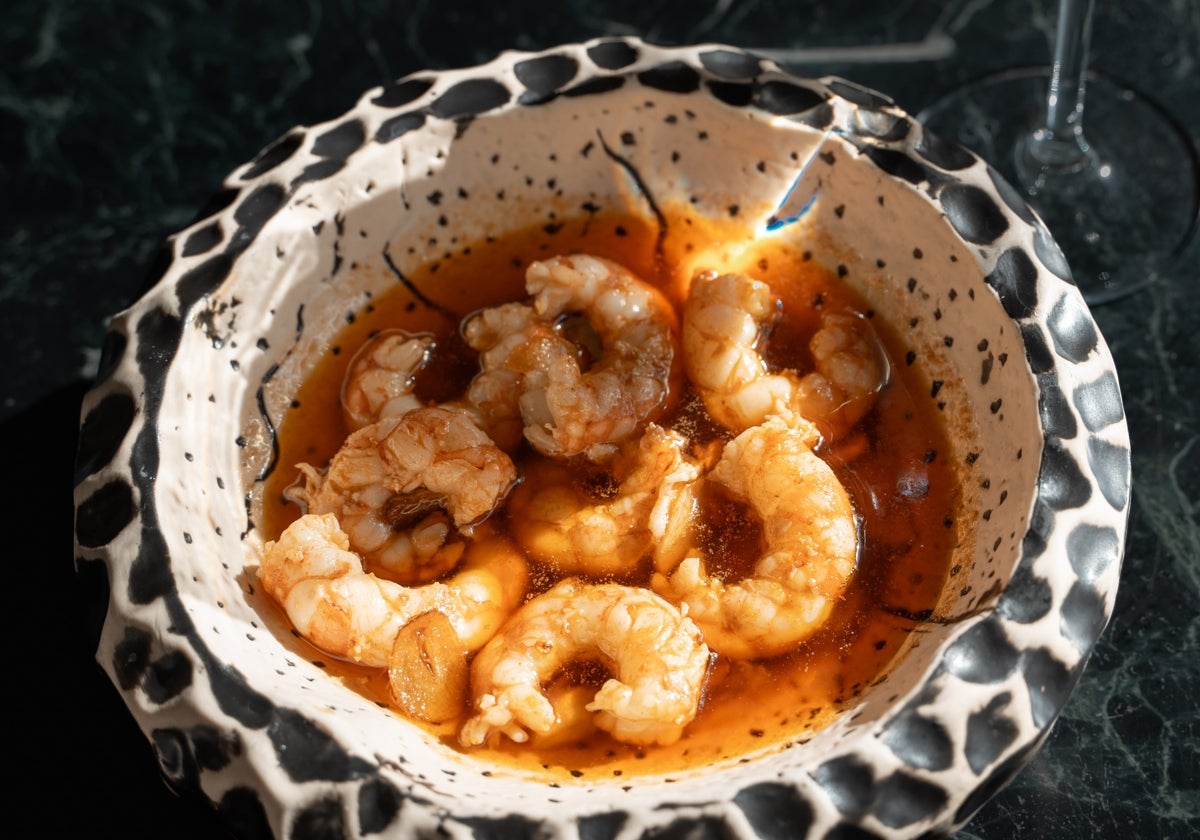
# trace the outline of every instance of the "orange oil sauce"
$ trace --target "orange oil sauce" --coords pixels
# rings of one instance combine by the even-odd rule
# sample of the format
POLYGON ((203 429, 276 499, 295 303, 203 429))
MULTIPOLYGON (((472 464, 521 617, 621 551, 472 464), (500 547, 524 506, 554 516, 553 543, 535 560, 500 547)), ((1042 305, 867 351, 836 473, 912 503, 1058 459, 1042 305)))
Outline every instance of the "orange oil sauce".
MULTIPOLYGON (((770 284, 783 301, 783 318, 771 336, 767 359, 805 372, 810 366, 807 344, 825 312, 852 311, 871 317, 892 362, 892 379, 868 417, 845 439, 820 450, 849 491, 862 524, 860 564, 843 598, 823 628, 795 652, 761 661, 732 661, 719 656, 712 667, 699 714, 676 745, 642 748, 619 743, 600 731, 580 741, 545 747, 504 742, 472 751, 487 761, 532 772, 552 780, 618 780, 649 773, 668 774, 802 743, 871 685, 886 678, 889 663, 918 622, 935 608, 946 580, 955 537, 959 494, 944 425, 924 384, 905 362, 905 348, 838 277, 810 254, 781 242, 742 247, 746 232, 729 223, 701 220, 682 212, 668 212, 665 237, 656 224, 632 217, 591 216, 462 247, 408 275, 412 286, 449 313, 431 309, 402 284, 353 313, 331 350, 301 387, 279 428, 280 466, 267 480, 262 525, 267 538, 275 538, 301 511, 283 500, 283 490, 297 478, 294 463, 327 464, 347 434, 339 401, 342 379, 355 350, 376 332, 395 328, 438 335, 439 350, 418 381, 417 392, 431 401, 458 397, 475 369, 474 353, 458 339, 459 319, 479 308, 524 297, 524 270, 530 261, 559 254, 584 252, 614 259, 661 288, 679 306, 695 267, 745 271, 770 284)), ((729 576, 750 568, 760 551, 758 522, 730 500, 706 493, 704 505, 709 519, 701 541, 729 576)), ((343 662, 312 648, 311 659, 383 707, 388 705, 386 674, 343 662)), ((702 416, 698 400, 686 393, 658 422, 721 436, 702 416)), ((457 747, 458 720, 436 725, 413 721, 445 743, 457 747)), ((606 676, 600 668, 581 666, 562 678, 599 684, 606 676)), ((487 527, 507 528, 503 509, 488 519, 487 527)), ((534 573, 538 591, 552 583, 546 573, 534 573)))

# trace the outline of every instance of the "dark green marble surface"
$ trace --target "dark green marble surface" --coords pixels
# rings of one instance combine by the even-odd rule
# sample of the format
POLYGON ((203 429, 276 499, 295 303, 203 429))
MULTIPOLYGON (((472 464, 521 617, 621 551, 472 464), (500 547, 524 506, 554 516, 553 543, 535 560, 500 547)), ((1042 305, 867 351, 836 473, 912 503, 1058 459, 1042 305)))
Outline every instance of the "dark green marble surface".
MULTIPOLYGON (((535 49, 604 34, 636 34, 663 44, 720 41, 770 51, 812 74, 836 73, 884 91, 913 113, 966 79, 1011 66, 1045 62, 1056 11, 1046 0, 847 2, 800 0, 625 0, 610 2, 516 0, 484 6, 448 0, 235 3, 194 0, 8 0, 0 11, 0 331, 7 361, 0 369, 6 563, 18 572, 7 601, 19 603, 6 691, 19 701, 9 732, 34 732, 33 748, 11 734, 5 761, 20 780, 5 796, 49 835, 214 837, 222 830, 206 806, 177 798, 159 781, 153 754, 91 658, 96 611, 77 599, 71 573, 71 471, 79 400, 95 369, 106 318, 138 297, 163 238, 190 222, 229 171, 292 126, 330 119, 349 107, 365 89, 419 69, 472 65, 508 48, 535 49)), ((1015 782, 981 810, 962 838, 1182 838, 1200 835, 1200 241, 1195 239, 1159 282, 1139 295, 1094 310, 1118 364, 1133 441, 1134 490, 1129 542, 1115 614, 1048 743, 1015 782)), ((1200 143, 1200 4, 1193 0, 1099 0, 1093 65, 1155 97, 1200 143)))

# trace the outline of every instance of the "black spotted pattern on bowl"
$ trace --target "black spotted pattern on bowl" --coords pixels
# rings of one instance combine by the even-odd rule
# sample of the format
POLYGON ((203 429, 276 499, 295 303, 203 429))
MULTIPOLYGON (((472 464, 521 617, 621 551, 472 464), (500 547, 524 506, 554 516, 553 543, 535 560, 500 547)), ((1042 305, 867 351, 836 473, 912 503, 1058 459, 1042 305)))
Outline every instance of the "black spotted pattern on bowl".
MULTIPOLYGON (((662 49, 631 39, 609 39, 537 53, 509 53, 480 68, 415 75, 367 93, 352 111, 326 124, 293 130, 229 177, 207 216, 170 240, 167 270, 151 292, 112 322, 98 382, 83 404, 75 500, 77 569, 107 608, 97 654, 178 789, 199 790, 246 836, 703 837, 916 837, 952 831, 1018 772, 1047 735, 1114 606, 1131 487, 1127 430, 1111 357, 1045 227, 992 169, 971 154, 931 136, 885 97, 839 79, 801 79, 750 53, 724 46, 662 49), (688 201, 702 214, 740 214, 753 231, 812 240, 883 318, 907 331, 907 364, 919 366, 952 431, 965 497, 955 569, 936 612, 918 629, 894 670, 808 743, 665 779, 556 785, 488 769, 444 747, 335 681, 308 660, 257 586, 257 505, 276 456, 274 430, 296 386, 353 311, 453 246, 513 228, 604 208, 655 214, 668 201, 688 201)), ((411 291, 434 310, 444 292, 434 284, 411 291)))

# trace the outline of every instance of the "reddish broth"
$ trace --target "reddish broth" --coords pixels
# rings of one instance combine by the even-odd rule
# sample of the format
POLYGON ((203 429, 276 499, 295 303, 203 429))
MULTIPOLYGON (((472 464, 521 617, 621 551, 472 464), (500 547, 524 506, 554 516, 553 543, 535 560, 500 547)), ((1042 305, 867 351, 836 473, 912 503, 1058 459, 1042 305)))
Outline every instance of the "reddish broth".
MULTIPOLYGON (((469 752, 488 761, 526 770, 551 780, 621 778, 650 773, 672 773, 804 742, 867 688, 886 679, 889 663, 911 632, 934 610, 947 580, 960 496, 944 425, 920 375, 905 362, 905 349, 890 325, 880 323, 843 281, 811 254, 781 242, 739 248, 744 228, 669 212, 664 237, 655 223, 632 217, 589 216, 477 243, 462 243, 407 277, 412 286, 447 312, 429 307, 402 284, 347 316, 347 324, 324 359, 302 385, 279 428, 280 466, 267 480, 262 524, 266 537, 275 538, 300 512, 282 500, 283 490, 296 479, 295 463, 327 464, 347 433, 338 399, 346 368, 356 349, 378 331, 397 328, 438 335, 436 358, 418 380, 418 394, 433 401, 458 397, 475 369, 474 353, 458 339, 459 319, 476 309, 524 297, 524 270, 531 260, 580 251, 614 259, 661 288, 678 305, 693 267, 743 271, 769 283, 784 303, 782 320, 771 335, 767 359, 805 372, 809 367, 808 340, 825 312, 852 311, 871 317, 892 363, 892 379, 868 417, 847 438, 817 452, 831 464, 850 493, 861 521, 861 558, 856 574, 825 627, 793 653, 761 661, 732 661, 718 656, 710 675, 699 714, 674 746, 645 748, 621 744, 598 730, 583 740, 550 746, 505 741, 469 752), (720 252, 724 264, 706 263, 701 255, 720 252)), ((715 526, 705 528, 702 543, 725 574, 737 576, 751 567, 761 549, 756 519, 718 493, 706 493, 704 506, 715 526)), ((336 660, 313 648, 312 657, 345 683, 387 707, 387 675, 336 660)), ((700 435, 730 436, 711 426, 697 400, 686 394, 657 421, 667 426, 678 424, 700 435)), ((580 663, 559 679, 600 684, 607 674, 592 663, 580 663)), ((414 722, 456 749, 460 720, 438 725, 414 722)), ((506 528, 504 511, 489 519, 487 527, 506 528)), ((538 590, 552 581, 535 572, 538 590)))

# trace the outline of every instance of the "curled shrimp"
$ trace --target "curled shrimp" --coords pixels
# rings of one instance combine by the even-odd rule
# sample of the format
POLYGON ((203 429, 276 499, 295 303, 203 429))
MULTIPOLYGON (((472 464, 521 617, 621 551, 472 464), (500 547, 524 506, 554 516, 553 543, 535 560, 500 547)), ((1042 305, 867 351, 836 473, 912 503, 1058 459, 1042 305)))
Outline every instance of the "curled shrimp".
POLYGON ((351 542, 332 513, 302 515, 283 532, 278 540, 266 543, 258 574, 264 590, 282 606, 297 631, 314 645, 332 655, 373 667, 388 667, 397 635, 410 620, 431 610, 445 614, 466 651, 478 650, 492 637, 523 597, 528 577, 524 559, 507 540, 494 536, 471 543, 460 571, 446 581, 410 588, 365 571, 362 559, 349 548, 351 542))
POLYGON ((617 464, 617 471, 628 473, 611 493, 598 492, 579 479, 579 470, 557 461, 541 459, 526 464, 524 483, 514 491, 507 509, 514 539, 529 553, 530 557, 560 572, 598 578, 624 575, 637 569, 643 557, 667 551, 668 537, 677 518, 690 514, 690 488, 700 471, 684 457, 685 438, 652 423, 626 458, 632 465, 617 464))
POLYGON ((481 746, 496 732, 522 743, 533 733, 547 734, 555 728, 556 714, 542 687, 572 661, 598 658, 613 674, 585 707, 594 714, 595 724, 620 741, 637 744, 669 744, 675 742, 697 713, 711 655, 696 625, 677 608, 648 590, 616 584, 588 584, 569 578, 520 607, 472 662, 471 681, 475 712, 460 729, 460 742, 466 746, 481 746))
POLYGON ((468 343, 481 353, 481 376, 487 388, 473 383, 472 390, 497 398, 504 407, 494 409, 511 417, 520 414, 525 438, 541 454, 562 458, 583 454, 596 461, 614 454, 617 443, 633 434, 666 406, 677 373, 676 320, 667 298, 617 263, 590 255, 559 256, 529 265, 525 285, 533 303, 508 304, 490 318, 502 315, 517 325, 517 330, 496 331, 486 323, 486 311, 469 320, 463 330, 468 343), (563 336, 563 326, 572 314, 584 314, 599 346, 594 358, 563 336))
POLYGON ((687 374, 702 396, 711 417, 737 432, 761 424, 769 415, 798 416, 816 424, 827 439, 839 438, 872 409, 877 393, 887 384, 891 370, 879 341, 867 321, 857 315, 834 313, 825 315, 810 344, 815 370, 803 375, 793 370, 770 372, 759 350, 764 338, 779 317, 782 304, 767 284, 742 274, 719 274, 714 271, 700 271, 694 276, 683 314, 682 339, 687 374))
POLYGON ((792 650, 818 630, 847 586, 858 562, 857 522, 849 496, 831 468, 810 449, 818 436, 811 425, 772 417, 729 441, 709 476, 742 499, 761 517, 766 547, 749 576, 739 581, 721 581, 707 571, 703 559, 693 552, 671 574, 655 574, 651 586, 669 600, 686 606, 687 613, 702 629, 707 643, 717 652, 736 658, 770 657, 792 650))
POLYGON ((478 411, 483 425, 501 448, 512 452, 525 440, 525 424, 521 410, 521 394, 526 390, 537 391, 545 388, 548 370, 564 362, 569 363, 578 358, 578 349, 555 329, 554 325, 541 320, 532 306, 521 302, 513 302, 478 311, 463 322, 463 336, 468 345, 480 352, 480 370, 468 386, 465 400, 478 411))
POLYGON ((815 369, 799 379, 797 399, 799 413, 819 426, 827 439, 840 439, 874 407, 876 396, 890 380, 890 364, 878 338, 865 318, 856 314, 844 313, 829 313, 822 318, 821 325, 809 342, 815 369))
POLYGON ((305 482, 289 495, 304 504, 308 513, 335 513, 349 537, 352 548, 370 562, 377 563, 404 584, 433 579, 455 565, 462 554, 463 543, 451 539, 456 532, 468 536, 472 526, 494 510, 517 480, 516 468, 510 458, 479 429, 470 410, 434 406, 415 409, 401 416, 387 417, 350 434, 323 472, 307 464, 298 465, 305 482))
POLYGON ((343 384, 341 399, 345 418, 351 429, 359 429, 386 417, 400 416, 423 405, 413 392, 414 381, 418 372, 428 364, 435 345, 435 339, 429 335, 410 335, 398 329, 381 333, 363 346, 352 359, 343 384))

